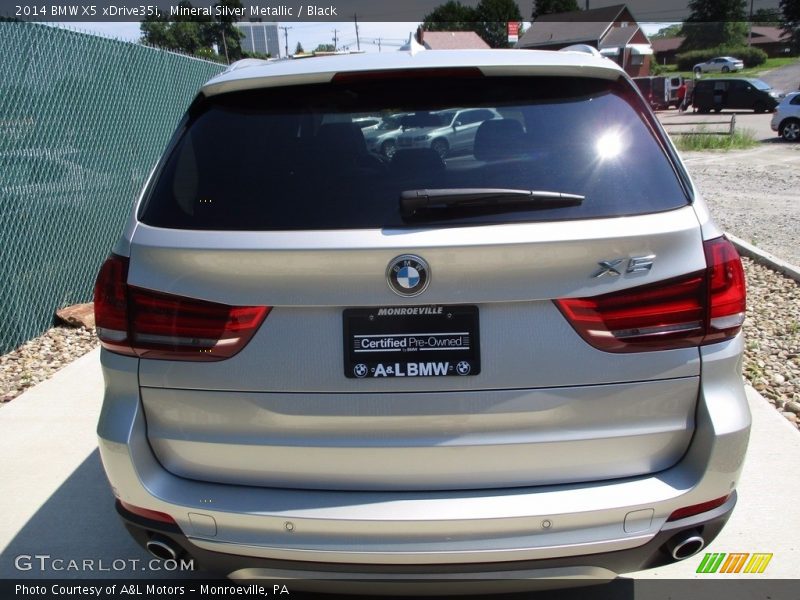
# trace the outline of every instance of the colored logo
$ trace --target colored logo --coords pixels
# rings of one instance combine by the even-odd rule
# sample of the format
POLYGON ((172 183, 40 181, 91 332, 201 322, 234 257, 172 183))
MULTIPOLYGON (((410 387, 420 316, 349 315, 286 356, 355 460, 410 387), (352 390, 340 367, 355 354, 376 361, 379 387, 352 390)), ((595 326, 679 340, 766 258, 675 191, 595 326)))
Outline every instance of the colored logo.
POLYGON ((747 573, 763 574, 774 555, 771 553, 706 553, 695 573, 709 574, 720 573, 730 574, 747 573))
POLYGON ((387 278, 389 286, 392 290, 399 295, 406 296, 415 296, 420 294, 426 289, 429 282, 429 269, 428 265, 422 258, 412 255, 401 255, 391 261, 387 269, 387 278))

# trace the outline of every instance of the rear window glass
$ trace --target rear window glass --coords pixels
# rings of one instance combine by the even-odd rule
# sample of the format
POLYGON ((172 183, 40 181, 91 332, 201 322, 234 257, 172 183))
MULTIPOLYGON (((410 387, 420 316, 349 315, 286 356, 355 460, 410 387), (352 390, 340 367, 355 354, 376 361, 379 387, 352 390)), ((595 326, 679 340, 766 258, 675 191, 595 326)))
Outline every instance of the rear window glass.
POLYGON ((193 107, 188 124, 149 189, 140 219, 151 226, 185 229, 277 230, 414 227, 596 218, 667 211, 689 203, 676 171, 649 126, 641 100, 622 82, 565 77, 441 78, 371 80, 267 89, 226 94, 200 101, 193 107), (401 216, 400 193, 410 190, 492 188, 562 192, 586 197, 580 206, 428 211, 423 220, 401 216))

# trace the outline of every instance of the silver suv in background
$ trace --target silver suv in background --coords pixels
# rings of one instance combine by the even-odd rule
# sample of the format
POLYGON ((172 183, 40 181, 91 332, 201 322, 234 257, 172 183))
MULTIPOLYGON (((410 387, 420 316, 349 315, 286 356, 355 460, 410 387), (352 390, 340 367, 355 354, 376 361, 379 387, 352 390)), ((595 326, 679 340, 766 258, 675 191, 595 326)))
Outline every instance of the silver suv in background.
POLYGON ((382 117, 379 124, 375 128, 363 131, 366 144, 369 151, 376 153, 388 159, 392 158, 397 148, 396 138, 402 133, 402 119, 406 116, 403 112, 382 117))
POLYGON ((232 68, 204 85, 141 193, 127 225, 97 277, 95 305, 106 393, 98 428, 100 451, 120 515, 134 537, 156 557, 192 556, 200 566, 236 578, 265 577, 384 582, 604 577, 682 560, 706 547, 733 511, 751 421, 741 378, 745 285, 740 259, 714 222, 664 131, 625 73, 612 62, 588 53, 509 50, 330 57, 232 68), (369 151, 357 120, 389 113, 451 115, 435 127, 403 135, 445 134, 465 111, 480 111, 467 153, 447 162, 431 143, 400 145, 389 160, 369 151))
POLYGON ((415 113, 405 116, 401 121, 403 132, 397 139, 397 147, 401 149, 424 148, 431 148, 443 159, 451 155, 472 153, 478 128, 486 121, 494 119, 501 119, 501 115, 493 108, 473 108, 454 110, 454 109, 415 113))
POLYGON ((800 140, 800 92, 793 92, 785 96, 781 101, 772 117, 770 125, 772 130, 776 132, 786 141, 795 142, 800 140))

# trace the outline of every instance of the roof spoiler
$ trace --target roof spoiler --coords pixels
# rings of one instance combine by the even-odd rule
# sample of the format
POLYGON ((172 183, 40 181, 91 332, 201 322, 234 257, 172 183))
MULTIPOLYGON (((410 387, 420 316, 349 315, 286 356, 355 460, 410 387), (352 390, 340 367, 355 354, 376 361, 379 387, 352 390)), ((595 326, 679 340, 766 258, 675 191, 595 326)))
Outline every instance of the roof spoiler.
POLYGON ((260 66, 268 64, 275 61, 270 61, 262 59, 246 58, 234 62, 229 65, 222 73, 227 73, 249 67, 256 66, 260 66))
POLYGON ((586 44, 575 44, 560 49, 559 51, 564 52, 578 52, 582 53, 589 54, 596 57, 604 57, 596 48, 586 44))

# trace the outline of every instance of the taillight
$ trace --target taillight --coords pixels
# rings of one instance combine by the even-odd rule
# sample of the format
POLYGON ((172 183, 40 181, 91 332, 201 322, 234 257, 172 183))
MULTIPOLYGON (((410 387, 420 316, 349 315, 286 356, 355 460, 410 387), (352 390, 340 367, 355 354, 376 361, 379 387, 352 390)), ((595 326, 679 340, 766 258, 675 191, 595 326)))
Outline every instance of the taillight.
POLYGON ((709 321, 704 342, 711 343, 730 338, 738 333, 745 319, 746 303, 746 288, 744 272, 739 255, 732 243, 722 236, 704 244, 709 282, 709 304, 710 308, 709 321))
POLYGON ((97 277, 94 292, 94 308, 97 334, 102 345, 109 350, 120 354, 135 355, 128 340, 128 300, 127 285, 128 259, 112 254, 103 264, 97 277))
POLYGON ((696 346, 717 342, 734 337, 739 331, 744 320, 745 304, 745 281, 740 259, 733 245, 726 238, 719 238, 703 243, 708 267, 704 270, 678 278, 594 297, 556 300, 556 305, 583 339, 596 348, 610 352, 629 352, 663 350, 696 346))
POLYGON ((269 313, 270 308, 263 306, 237 307, 142 289, 127 285, 128 259, 113 255, 101 267, 95 288, 95 311, 98 336, 103 346, 113 352, 147 358, 196 361, 215 361, 229 358, 244 348, 269 313))

